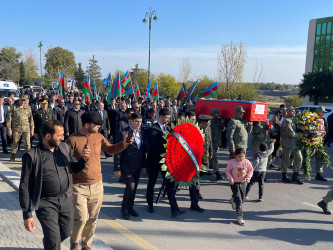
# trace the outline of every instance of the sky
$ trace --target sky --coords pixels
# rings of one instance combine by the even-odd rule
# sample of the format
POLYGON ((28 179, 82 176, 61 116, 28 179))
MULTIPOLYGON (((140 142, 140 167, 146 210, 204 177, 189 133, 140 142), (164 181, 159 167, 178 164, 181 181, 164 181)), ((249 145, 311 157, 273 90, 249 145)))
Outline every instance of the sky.
MULTIPOLYGON (((333 0, 312 1, 308 0, 253 1, 241 0, 123 0, 78 0, 36 1, 0 0, 0 47, 13 46, 23 53, 31 48, 39 66, 39 41, 43 42, 42 55, 46 53, 48 48, 59 46, 74 52, 77 63, 81 62, 85 71, 89 60, 94 54, 104 77, 118 69, 124 71, 129 70, 138 63, 140 68, 148 68, 148 55, 149 25, 141 23, 150 7, 157 13, 158 21, 151 24, 151 72, 155 74, 162 72, 172 74, 179 80, 181 61, 188 57, 192 67, 191 80, 206 75, 213 79, 217 79, 217 57, 222 45, 231 42, 238 43, 242 42, 247 51, 247 61, 244 73, 244 81, 252 82, 256 65, 261 65, 263 74, 262 81, 267 82, 298 84, 302 78, 305 68, 308 27, 310 19, 332 16, 333 0)), ((44 58, 41 63, 46 64, 44 58)))

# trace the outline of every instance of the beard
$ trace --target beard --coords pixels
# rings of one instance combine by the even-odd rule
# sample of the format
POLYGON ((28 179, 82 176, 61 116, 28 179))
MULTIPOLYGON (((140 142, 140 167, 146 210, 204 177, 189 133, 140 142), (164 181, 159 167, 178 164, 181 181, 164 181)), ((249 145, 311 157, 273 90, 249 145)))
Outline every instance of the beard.
POLYGON ((96 132, 96 129, 89 127, 88 130, 89 133, 97 133, 98 132, 98 128, 96 132))
POLYGON ((58 146, 60 144, 57 142, 58 141, 52 138, 48 141, 48 143, 51 147, 55 147, 54 148, 58 146))

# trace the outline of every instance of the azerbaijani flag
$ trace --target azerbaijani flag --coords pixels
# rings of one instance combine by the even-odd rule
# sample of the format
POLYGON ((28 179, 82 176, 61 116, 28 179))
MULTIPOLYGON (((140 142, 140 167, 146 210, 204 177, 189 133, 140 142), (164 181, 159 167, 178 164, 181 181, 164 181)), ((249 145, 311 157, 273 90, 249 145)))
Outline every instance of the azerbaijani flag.
POLYGON ((122 87, 126 87, 126 86, 130 81, 130 76, 128 70, 124 75, 124 76, 120 83, 122 86, 122 87))
POLYGON ((196 81, 188 90, 186 96, 186 98, 187 96, 186 101, 189 101, 191 98, 191 96, 196 86, 198 81, 196 81))
POLYGON ((125 89, 125 93, 124 97, 127 97, 131 95, 132 93, 133 95, 133 88, 131 88, 126 90, 125 89))
POLYGON ((158 101, 159 99, 159 97, 158 84, 156 83, 152 93, 151 100, 155 100, 158 101))
POLYGON ((85 102, 86 104, 90 104, 90 103, 92 99, 91 95, 90 80, 89 75, 87 75, 87 77, 83 87, 82 92, 84 94, 85 98, 85 102))
POLYGON ((72 79, 71 86, 71 90, 73 90, 76 83, 75 81, 74 74, 72 79))
POLYGON ((103 80, 103 86, 105 91, 110 91, 108 90, 111 86, 111 73, 109 73, 108 77, 103 80))
POLYGON ((61 75, 59 71, 58 74, 59 72, 59 97, 60 99, 65 98, 65 87, 64 74, 61 75))
POLYGON ((138 99, 141 95, 138 84, 136 82, 135 84, 135 89, 134 94, 136 99, 138 99))
POLYGON ((146 93, 146 99, 147 101, 150 97, 150 92, 151 84, 151 80, 149 79, 147 88, 146 93))
POLYGON ((178 97, 177 95, 177 100, 181 101, 183 103, 184 102, 185 94, 184 88, 182 87, 179 92, 178 97))
POLYGON ((121 95, 121 87, 119 77, 119 73, 118 73, 114 84, 112 94, 112 98, 120 97, 121 95))
POLYGON ((217 95, 217 82, 215 82, 215 83, 205 90, 201 92, 202 97, 205 98, 212 98, 212 97, 217 95))

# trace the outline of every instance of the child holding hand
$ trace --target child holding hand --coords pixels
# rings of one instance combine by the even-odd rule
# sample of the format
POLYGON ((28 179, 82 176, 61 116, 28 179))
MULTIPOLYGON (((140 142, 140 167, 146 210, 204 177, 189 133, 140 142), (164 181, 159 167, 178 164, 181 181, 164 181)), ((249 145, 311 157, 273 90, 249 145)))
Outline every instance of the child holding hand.
POLYGON ((235 151, 236 158, 229 160, 225 172, 231 188, 232 192, 232 199, 230 200, 232 207, 237 213, 237 223, 243 226, 245 223, 243 219, 242 204, 244 202, 245 196, 246 187, 246 183, 249 183, 251 178, 253 174, 253 168, 251 162, 245 158, 245 150, 241 148, 237 148, 235 151))

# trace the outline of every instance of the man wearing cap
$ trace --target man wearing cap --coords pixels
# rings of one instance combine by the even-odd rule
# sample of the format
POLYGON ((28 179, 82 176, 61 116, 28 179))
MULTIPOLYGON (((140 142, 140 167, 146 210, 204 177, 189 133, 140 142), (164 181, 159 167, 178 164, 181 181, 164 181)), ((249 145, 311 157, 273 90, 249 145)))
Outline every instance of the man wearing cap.
POLYGON ((66 141, 70 146, 74 152, 75 157, 79 161, 82 157, 82 153, 86 143, 91 149, 90 155, 82 172, 77 174, 73 173, 73 194, 74 220, 73 229, 70 241, 71 243, 71 249, 90 249, 92 242, 98 216, 103 200, 103 188, 100 157, 102 150, 110 154, 115 154, 120 152, 133 142, 133 136, 127 135, 124 140, 116 144, 110 144, 108 140, 101 134, 98 131, 103 121, 100 117, 98 112, 94 111, 87 111, 81 116, 82 128, 78 131, 72 134, 66 141), (79 243, 81 240, 81 248, 79 243))
POLYGON ((248 144, 248 135, 252 130, 252 122, 246 122, 243 118, 244 110, 242 106, 239 106, 235 108, 235 117, 229 121, 227 131, 227 140, 229 145, 230 157, 231 159, 235 158, 235 149, 238 148, 242 148, 246 151, 248 144))
POLYGON ((34 137, 39 138, 39 144, 41 144, 43 139, 42 136, 42 127, 43 123, 49 120, 55 119, 57 118, 53 110, 53 109, 48 107, 49 104, 47 99, 43 98, 39 101, 40 107, 35 113, 34 116, 34 125, 35 123, 34 130, 34 137))
MULTIPOLYGON (((316 163, 316 170, 317 176, 316 174, 315 180, 324 181, 324 182, 328 180, 322 176, 323 170, 323 165, 324 165, 321 159, 321 155, 317 152, 319 151, 314 150, 313 154, 315 155, 316 163)), ((326 119, 325 120, 324 116, 327 112, 324 106, 321 106, 317 108, 316 112, 321 119, 323 119, 326 132, 327 132, 327 127, 328 127, 326 119)), ((323 140, 325 139, 322 139, 321 144, 323 144, 323 140)))
POLYGON ((25 151, 28 151, 30 148, 30 138, 33 134, 34 129, 34 125, 33 118, 30 106, 25 105, 25 100, 29 97, 25 95, 21 95, 18 104, 13 105, 10 110, 8 115, 7 122, 6 127, 7 125, 7 130, 8 136, 13 136, 12 149, 10 161, 15 161, 15 155, 18 149, 18 143, 22 135, 24 139, 24 143, 25 151))
POLYGON ((216 175, 216 181, 221 180, 223 179, 219 172, 219 170, 217 156, 218 147, 221 145, 222 125, 219 110, 218 108, 213 108, 211 112, 212 118, 214 118, 210 121, 211 135, 213 152, 212 153, 212 157, 210 161, 210 166, 213 170, 216 175))
POLYGON ((281 166, 282 176, 282 181, 289 183, 293 182, 299 184, 305 183, 299 179, 299 171, 301 167, 302 161, 302 154, 300 148, 297 147, 297 141, 300 137, 298 132, 297 134, 297 126, 295 116, 295 109, 291 106, 287 108, 287 117, 283 121, 281 126, 280 133, 281 134, 280 139, 282 147, 282 162, 281 166), (287 176, 287 168, 290 163, 290 156, 292 156, 294 160, 293 167, 293 175, 291 181, 287 176))

